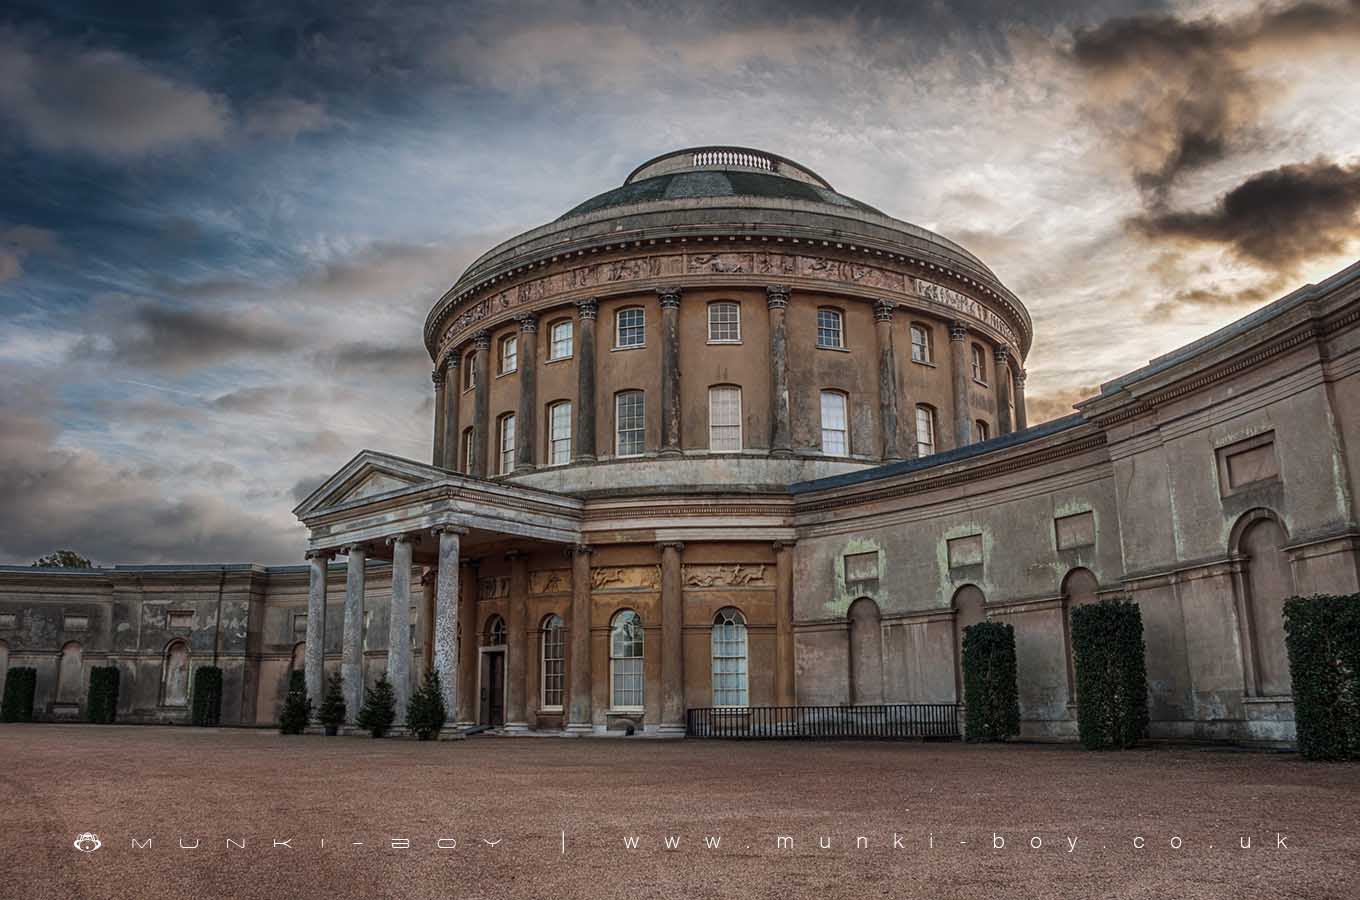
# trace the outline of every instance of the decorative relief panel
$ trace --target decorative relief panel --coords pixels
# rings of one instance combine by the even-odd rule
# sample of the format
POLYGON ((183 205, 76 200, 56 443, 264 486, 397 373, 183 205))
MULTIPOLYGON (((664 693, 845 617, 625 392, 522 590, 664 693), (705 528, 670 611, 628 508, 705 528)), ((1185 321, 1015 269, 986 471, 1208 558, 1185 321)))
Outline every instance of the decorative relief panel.
POLYGON ((593 591, 617 591, 657 589, 660 584, 660 566, 620 566, 618 567, 600 567, 591 569, 591 586, 593 591))
POLYGON ((570 592, 572 588, 572 577, 570 569, 531 571, 529 578, 529 593, 534 594, 542 594, 570 592))
POLYGON ((771 587, 773 583, 769 566, 762 564, 754 565, 738 564, 724 565, 683 565, 683 583, 685 587, 702 589, 720 588, 771 587))
POLYGON ((16 627, 16 615, 12 613, 6 613, 4 614, 0 614, 0 629, 7 629, 16 627))
POLYGON ((977 534, 948 540, 947 546, 949 567, 954 568, 981 564, 983 560, 983 543, 981 534, 977 534))
POLYGON ((1004 320, 982 304, 970 297, 948 288, 920 278, 912 278, 917 295, 934 302, 949 307, 974 318, 982 321, 1003 335, 1013 345, 1018 346, 1019 342, 1013 330, 1004 320))
POLYGON ((491 600, 509 597, 511 577, 507 575, 480 578, 478 585, 478 595, 480 600, 491 600))

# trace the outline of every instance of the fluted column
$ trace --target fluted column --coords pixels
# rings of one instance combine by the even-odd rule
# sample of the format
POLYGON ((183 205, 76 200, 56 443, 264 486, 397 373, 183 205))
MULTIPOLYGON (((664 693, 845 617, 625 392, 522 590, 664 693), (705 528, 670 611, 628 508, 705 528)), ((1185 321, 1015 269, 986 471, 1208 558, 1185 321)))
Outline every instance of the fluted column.
POLYGON ((525 314, 518 317, 519 328, 518 353, 519 401, 516 422, 515 471, 529 471, 536 467, 536 456, 539 443, 536 425, 536 415, 538 403, 536 386, 537 374, 536 338, 537 334, 537 317, 532 314, 525 314))
POLYGON ((1011 412, 1011 375, 1009 361, 1009 348, 1002 346, 994 350, 997 408, 998 433, 1007 434, 1013 430, 1011 412))
POLYGON ((569 733, 590 733, 593 729, 591 683, 591 586, 590 547, 582 545, 572 548, 572 598, 569 631, 570 650, 569 667, 570 703, 567 729, 569 733))
POLYGON ((347 548, 346 592, 344 604, 341 665, 342 689, 346 707, 346 722, 353 724, 362 706, 364 690, 363 655, 363 636, 367 550, 361 544, 347 548))
POLYGON ((444 397, 445 409, 442 424, 444 437, 442 442, 443 456, 436 464, 448 469, 455 470, 459 468, 460 406, 461 388, 460 379, 460 353, 454 352, 449 355, 445 362, 445 386, 444 397))
POLYGON ((396 726, 403 727, 411 690, 410 584, 412 568, 412 545, 409 536, 401 535, 387 539, 392 549, 392 577, 389 622, 387 676, 394 693, 396 713, 396 726))
POLYGON ((574 413, 573 461, 591 462, 596 459, 596 417, 597 409, 596 386, 596 322, 598 311, 598 301, 593 298, 577 302, 579 330, 575 348, 577 360, 578 393, 574 413))
POLYGON ((454 628, 458 644, 457 679, 459 687, 457 694, 456 721, 459 725, 468 726, 475 724, 478 717, 476 689, 476 668, 479 656, 477 643, 478 627, 477 605, 478 587, 478 560, 460 560, 459 569, 460 587, 457 606, 458 610, 458 623, 454 628))
POLYGON ((527 556, 519 551, 506 554, 510 560, 510 589, 507 627, 508 631, 507 663, 506 667, 507 689, 506 730, 510 732, 528 731, 526 707, 526 683, 528 644, 527 637, 528 565, 527 556))
POLYGON ((967 338, 969 329, 961 322, 955 321, 950 324, 950 348, 952 372, 953 413, 954 423, 954 446, 957 448, 966 446, 971 442, 972 428, 972 416, 969 398, 970 364, 967 338))
POLYGON ((1018 367, 1014 373, 1014 395, 1015 425, 1017 431, 1023 431, 1028 427, 1027 420, 1027 413, 1025 399, 1025 385, 1027 377, 1027 372, 1023 367, 1018 367))
POLYGON ((461 536, 466 533, 465 529, 449 526, 442 526, 435 529, 438 534, 438 565, 436 578, 433 644, 433 665, 441 680, 441 689, 446 711, 451 718, 457 719, 461 694, 470 688, 460 682, 458 633, 460 596, 460 556, 461 536))
POLYGON ((788 542, 774 542, 776 566, 775 594, 776 612, 776 682, 775 686, 776 706, 791 706, 796 704, 795 677, 795 660, 793 626, 793 578, 792 565, 793 544, 788 542))
POLYGON ((769 319, 769 352, 771 372, 771 421, 770 454, 774 456, 791 456, 791 405, 787 351, 787 335, 786 316, 789 299, 789 287, 782 285, 771 285, 766 288, 769 319))
POLYGON ((431 373, 435 393, 434 404, 435 415, 433 441, 432 464, 436 466, 442 466, 445 456, 446 374, 442 367, 437 366, 431 373))
POLYGON ((661 455, 678 455, 682 453, 681 441, 682 435, 681 384, 679 332, 680 288, 674 287, 657 289, 661 311, 662 337, 661 355, 662 363, 661 401, 661 455))
POLYGON ((488 466, 489 450, 489 405, 490 369, 489 360, 490 336, 488 332, 480 331, 474 337, 474 400, 472 444, 470 474, 474 477, 485 478, 490 470, 488 466))
POLYGON ((683 652, 683 594, 682 561, 683 542, 667 542, 659 545, 661 558, 661 602, 662 634, 661 683, 662 705, 659 733, 683 734, 685 730, 685 702, 683 652))
POLYGON ((893 340, 892 325, 895 304, 887 300, 880 300, 875 303, 875 325, 879 354, 879 382, 881 441, 881 457, 885 460, 899 460, 903 458, 899 449, 899 422, 898 377, 893 340))
POLYGON ((305 683, 307 695, 314 705, 314 713, 318 711, 323 697, 324 685, 324 654, 325 620, 327 593, 327 569, 333 550, 309 551, 307 557, 310 563, 310 574, 304 654, 305 683))

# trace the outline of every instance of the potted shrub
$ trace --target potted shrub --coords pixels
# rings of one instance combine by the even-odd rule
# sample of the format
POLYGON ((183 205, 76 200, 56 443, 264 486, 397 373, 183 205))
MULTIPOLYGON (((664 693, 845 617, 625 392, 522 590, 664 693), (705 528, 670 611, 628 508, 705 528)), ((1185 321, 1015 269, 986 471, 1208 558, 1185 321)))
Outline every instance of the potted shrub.
POLYGON ((305 672, 296 671, 291 674, 289 688, 280 718, 279 726, 281 734, 302 734, 311 718, 312 712, 312 704, 306 693, 305 680, 305 672))
POLYGON ((322 702, 318 711, 318 717, 323 727, 325 736, 335 736, 340 725, 344 723, 346 711, 343 695, 341 673, 335 672, 327 680, 322 702))
POLYGON ((366 689, 364 703, 356 720, 356 725, 368 731, 375 738, 383 738, 391 727, 395 719, 395 699, 391 684, 382 673, 373 687, 366 689))
POLYGON ((426 673, 419 688, 409 701, 406 724, 407 730, 421 740, 429 740, 437 737, 447 718, 438 672, 431 668, 426 673))

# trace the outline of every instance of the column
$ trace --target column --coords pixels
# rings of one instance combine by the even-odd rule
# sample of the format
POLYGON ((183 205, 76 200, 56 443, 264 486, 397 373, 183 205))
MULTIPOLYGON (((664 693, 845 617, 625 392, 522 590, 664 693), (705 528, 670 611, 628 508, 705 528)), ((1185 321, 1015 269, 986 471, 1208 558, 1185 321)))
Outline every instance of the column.
POLYGON ((435 570, 427 566, 422 567, 419 582, 421 589, 421 600, 416 621, 416 645, 419 649, 419 653, 415 660, 415 669, 413 681, 418 684, 433 664, 433 651, 435 599, 437 574, 435 570))
POLYGON ((997 387, 997 421, 999 434, 1007 434, 1012 431, 1011 402, 1011 375, 1009 361, 1009 349, 1005 346, 1000 346, 994 352, 995 364, 994 368, 997 387))
POLYGON ((952 371, 954 434, 954 448, 966 447, 971 441, 972 430, 972 416, 969 398, 970 367, 967 327, 961 322, 955 321, 950 324, 950 348, 952 371))
POLYGON ((511 733, 528 731, 526 707, 526 682, 528 645, 527 636, 528 562, 526 554, 513 551, 507 554, 511 564, 510 589, 507 625, 508 638, 506 674, 507 686, 506 730, 511 733))
POLYGON ((536 347, 537 317, 531 314, 519 315, 518 355, 519 401, 516 419, 515 471, 527 471, 535 468, 536 453, 539 443, 536 425, 537 400, 536 381, 537 372, 536 347))
POLYGON ((490 367, 489 362, 490 335, 487 331, 480 331, 474 337, 474 376, 475 380, 472 445, 472 461, 469 474, 478 478, 486 478, 488 473, 489 409, 490 367))
POLYGON ((324 647, 327 588, 327 567, 333 551, 325 550, 315 550, 306 553, 310 564, 310 574, 304 658, 305 684, 308 698, 313 702, 315 713, 322 700, 324 688, 324 647))
POLYGON ((460 560, 459 573, 461 584, 457 604, 459 625, 455 629, 459 646, 457 663, 458 705, 455 717, 459 726, 470 726, 476 723, 478 717, 476 692, 478 655, 477 634, 478 560, 460 560))
POLYGON ((1014 397, 1015 427, 1017 431, 1023 431, 1028 427, 1027 420, 1027 412, 1025 402, 1025 384, 1027 377, 1027 371, 1022 367, 1018 367, 1014 374, 1014 397))
POLYGON ((461 539, 466 529, 449 526, 441 526, 435 529, 438 536, 438 562, 435 593, 435 608, 433 642, 433 668, 439 674, 446 713, 451 720, 458 721, 460 694, 468 688, 460 682, 458 633, 460 596, 459 587, 460 572, 459 563, 461 539))
POLYGON ((392 686, 396 703, 396 727, 403 728, 410 694, 411 646, 409 613, 410 605, 410 583, 412 567, 412 540, 404 534, 387 539, 392 549, 392 577, 389 621, 387 677, 392 686))
POLYGON ((662 327, 661 439, 660 455, 681 455, 681 378, 679 354, 679 328, 680 288, 657 288, 661 312, 662 327))
POLYGON ((792 562, 793 544, 789 542, 774 542, 776 566, 775 596, 776 612, 776 666, 775 703, 779 706, 796 706, 794 637, 793 632, 793 581, 792 562))
POLYGON ((662 634, 661 683, 662 705, 660 725, 658 731, 662 733, 683 735, 685 731, 685 704, 683 666, 683 586, 681 556, 684 545, 678 541, 659 544, 661 556, 661 602, 662 634))
POLYGON ((879 354, 879 384, 881 439, 881 457, 886 461, 899 460, 903 458, 899 450, 898 376, 893 341, 892 325, 895 306, 893 302, 881 299, 875 303, 875 325, 879 354))
POLYGON ((460 381, 460 352, 451 352, 445 362, 445 410, 443 420, 443 456, 437 464, 446 469, 455 470, 459 469, 460 409, 461 386, 460 381))
POLYGON ((435 392, 434 405, 435 415, 433 441, 432 464, 436 466, 442 466, 445 458, 446 378, 442 366, 436 366, 431 375, 435 392))
POLYGON ((346 549, 347 556, 346 587, 344 606, 341 673, 342 677, 342 690, 346 706, 346 722, 353 725, 363 704, 364 688, 363 657, 363 638, 367 551, 363 545, 354 545, 346 549))
POLYGON ((771 371, 771 422, 770 455, 775 456, 788 456, 792 454, 791 443, 791 406, 788 370, 786 314, 789 301, 789 288, 784 285, 771 285, 766 288, 769 319, 769 352, 771 371))
POLYGON ((578 393, 574 411, 573 462, 593 462, 596 458, 596 414, 597 410, 596 389, 596 322, 599 304, 595 298, 577 301, 579 330, 574 348, 577 358, 578 393))
POLYGON ((570 650, 569 665, 570 704, 567 728, 568 733, 589 733, 593 730, 591 686, 591 590, 590 547, 582 545, 572 548, 572 600, 569 633, 570 650))

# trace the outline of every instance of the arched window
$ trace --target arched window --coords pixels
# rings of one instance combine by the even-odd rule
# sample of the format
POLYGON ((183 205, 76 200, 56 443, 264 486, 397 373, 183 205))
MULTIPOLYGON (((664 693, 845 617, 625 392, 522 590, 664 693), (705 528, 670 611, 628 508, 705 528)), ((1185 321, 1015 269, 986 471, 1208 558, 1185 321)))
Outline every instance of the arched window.
POLYGON ((616 314, 616 349, 623 349, 641 347, 645 346, 645 310, 641 307, 630 307, 619 310, 616 314))
POLYGON ((1062 600, 1062 623, 1066 665, 1068 696, 1068 703, 1075 703, 1076 699, 1074 658, 1072 646, 1071 615, 1075 607, 1095 602, 1098 596, 1098 582, 1093 573, 1084 568, 1074 568, 1064 578, 1061 586, 1062 600))
POLYGON ((189 649, 187 643, 182 640, 176 640, 168 644, 163 655, 161 698, 161 706, 187 706, 189 697, 189 649))
POLYGON ((503 618, 498 615, 493 615, 487 622, 485 628, 485 640, 487 646, 501 646, 507 644, 506 635, 506 626, 503 618))
POLYGON ((514 467, 516 418, 514 413, 507 413, 500 416, 498 420, 499 450, 499 474, 506 474, 512 471, 514 467))
POLYGON ((1245 558, 1243 584, 1246 594, 1245 608, 1251 653, 1255 676, 1255 691, 1258 696, 1285 696, 1291 694, 1292 687, 1285 644, 1282 607, 1284 599, 1294 594, 1293 580, 1288 552, 1283 548, 1287 541, 1285 532, 1274 516, 1257 511, 1255 519, 1243 531, 1238 542, 1238 550, 1245 558))
POLYGON ((933 363, 933 342, 931 330, 925 325, 913 323, 910 327, 911 348, 911 357, 913 361, 923 363, 933 363))
POLYGON ((971 360, 972 376, 975 381, 986 384, 986 359, 984 350, 979 344, 971 344, 971 360))
POLYGON ((617 394, 615 407, 616 455, 621 457, 641 455, 644 451, 645 431, 645 416, 644 395, 642 391, 624 391, 617 394))
POLYGON ((463 391, 470 390, 475 387, 476 381, 475 351, 471 351, 466 354, 463 361, 463 391))
POLYGON ((826 390, 820 393, 821 427, 821 449, 824 454, 838 456, 849 456, 850 446, 848 424, 848 403, 846 395, 842 392, 826 390))
POLYGON ((936 449, 936 421, 935 410, 929 405, 921 404, 916 406, 916 435, 917 457, 924 457, 934 453, 936 449))
POLYGON ((989 426, 986 421, 980 419, 975 421, 974 426, 974 437, 976 442, 980 442, 988 440, 990 436, 989 426))
POLYGON ((881 617, 877 604, 871 598, 861 597, 852 603, 849 610, 850 699, 853 705, 882 703, 883 694, 882 673, 883 669, 882 650, 881 617))
POLYGON ((548 438, 547 457, 549 465, 565 465, 571 461, 572 405, 570 401, 559 401, 548 405, 548 438))
MULTIPOLYGON (((299 642, 294 645, 290 658, 289 673, 305 670, 305 642, 299 642)), ((365 625, 367 625, 367 612, 366 617, 365 625)))
POLYGON ((817 310, 817 347, 822 348, 843 349, 845 345, 844 324, 843 313, 837 309, 823 307, 817 310))
POLYGON ((58 668, 56 702, 66 704, 78 704, 83 700, 84 691, 82 646, 79 642, 71 641, 62 647, 58 668))
POLYGON ((563 619, 555 614, 551 614, 543 622, 541 640, 541 707, 545 709, 560 710, 563 706, 565 679, 565 627, 563 619))
POLYGON ((643 709, 643 630, 641 618, 633 610, 622 610, 612 618, 610 637, 610 678, 611 688, 610 701, 612 709, 637 711, 643 709))
POLYGON ((742 415, 741 388, 734 385, 717 385, 709 389, 710 451, 738 451, 742 449, 742 415))
POLYGON ((955 612, 954 619, 955 654, 955 678, 957 702, 964 702, 962 675, 963 655, 963 641, 965 630, 970 626, 986 620, 984 594, 974 585, 964 585, 956 591, 952 600, 952 606, 955 612))
POLYGON ((740 318, 740 305, 732 301, 716 301, 708 304, 708 343, 741 343, 740 318))
POLYGON ((467 474, 472 473, 474 458, 474 427, 468 427, 463 430, 461 441, 462 439, 461 461, 462 459, 462 473, 467 474))
POLYGON ((712 667, 713 701, 715 706, 745 707, 749 705, 748 682, 748 650, 746 621, 739 611, 731 607, 720 610, 715 616, 712 631, 712 667))
POLYGON ((517 355, 518 345, 517 336, 512 334, 500 339, 498 356, 499 360, 499 374, 508 374, 517 371, 517 355))
POLYGON ((573 354, 573 324, 571 320, 565 319, 551 323, 549 327, 549 360, 557 360, 570 358, 573 354))

